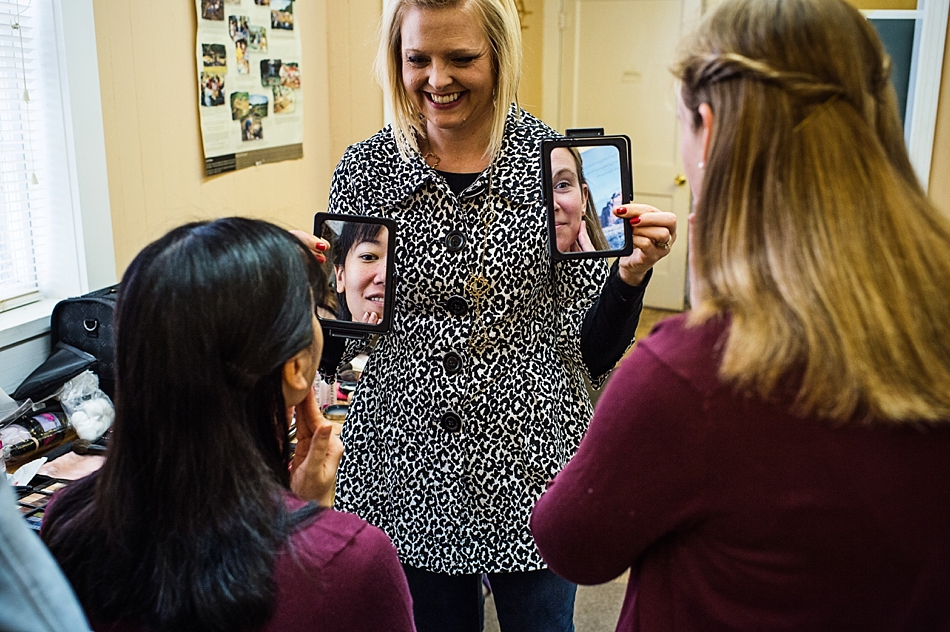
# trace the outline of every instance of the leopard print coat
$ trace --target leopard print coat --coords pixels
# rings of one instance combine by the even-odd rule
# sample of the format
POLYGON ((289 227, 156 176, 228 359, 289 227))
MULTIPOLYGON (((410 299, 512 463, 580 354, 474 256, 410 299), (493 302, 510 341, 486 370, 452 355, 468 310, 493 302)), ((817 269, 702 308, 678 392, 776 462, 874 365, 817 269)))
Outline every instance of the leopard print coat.
POLYGON ((547 484, 575 453, 592 413, 580 348, 580 329, 584 315, 596 298, 609 272, 603 260, 551 262, 541 178, 540 141, 558 134, 535 118, 512 109, 507 120, 505 141, 497 158, 459 197, 452 193, 445 180, 416 154, 409 162, 399 156, 390 127, 347 149, 335 171, 328 211, 391 218, 397 223, 395 260, 396 282, 392 329, 379 338, 358 383, 343 431, 345 454, 339 470, 336 508, 357 514, 390 535, 404 563, 421 569, 452 574, 535 570, 545 567, 529 532, 530 511, 547 484), (466 279, 480 272, 484 247, 484 273, 492 286, 479 305, 465 289, 466 279), (484 349, 474 348, 469 339, 480 332, 486 336, 484 349))

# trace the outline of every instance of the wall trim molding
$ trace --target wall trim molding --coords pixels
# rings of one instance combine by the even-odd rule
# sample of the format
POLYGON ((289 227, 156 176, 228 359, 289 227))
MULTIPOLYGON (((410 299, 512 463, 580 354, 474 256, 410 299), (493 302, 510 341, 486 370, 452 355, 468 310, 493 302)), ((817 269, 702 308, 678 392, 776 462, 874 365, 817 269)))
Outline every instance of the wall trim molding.
POLYGON ((870 10, 861 12, 869 19, 880 20, 892 19, 915 20, 915 30, 905 117, 905 140, 911 161, 923 189, 928 191, 934 143, 948 21, 950 13, 950 0, 918 0, 917 10, 870 10))

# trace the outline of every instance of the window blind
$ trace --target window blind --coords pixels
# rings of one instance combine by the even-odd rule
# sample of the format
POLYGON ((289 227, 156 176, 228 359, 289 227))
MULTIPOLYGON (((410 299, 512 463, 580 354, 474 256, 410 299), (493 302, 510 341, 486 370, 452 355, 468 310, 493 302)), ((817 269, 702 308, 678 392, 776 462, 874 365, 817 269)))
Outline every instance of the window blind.
POLYGON ((48 213, 48 197, 44 188, 45 157, 44 120, 44 88, 41 81, 42 67, 40 53, 42 41, 37 4, 42 0, 0 0, 0 312, 39 298, 39 273, 48 213))

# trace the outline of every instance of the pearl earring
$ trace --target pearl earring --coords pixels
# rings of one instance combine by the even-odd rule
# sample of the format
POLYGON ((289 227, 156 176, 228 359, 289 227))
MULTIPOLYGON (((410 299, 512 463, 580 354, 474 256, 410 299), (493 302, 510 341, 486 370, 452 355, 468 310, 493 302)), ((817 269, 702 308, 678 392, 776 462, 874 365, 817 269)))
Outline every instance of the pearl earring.
POLYGON ((705 164, 703 161, 699 161, 697 165, 700 170, 704 169, 705 164))

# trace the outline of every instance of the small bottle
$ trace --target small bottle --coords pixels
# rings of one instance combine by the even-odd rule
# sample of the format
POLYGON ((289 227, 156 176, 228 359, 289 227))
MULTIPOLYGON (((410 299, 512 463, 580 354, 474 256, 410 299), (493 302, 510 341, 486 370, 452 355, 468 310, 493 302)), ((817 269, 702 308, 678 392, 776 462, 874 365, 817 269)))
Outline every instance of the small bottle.
POLYGON ((317 393, 317 399, 318 405, 321 411, 324 410, 327 406, 335 404, 336 400, 335 396, 336 392, 336 382, 330 383, 326 382, 323 378, 318 376, 316 383, 317 393))
POLYGON ((59 440, 65 436, 69 426, 65 413, 59 412, 52 413, 39 413, 29 417, 25 416, 6 426, 0 430, 0 441, 3 445, 3 452, 6 459, 16 458, 59 440))

